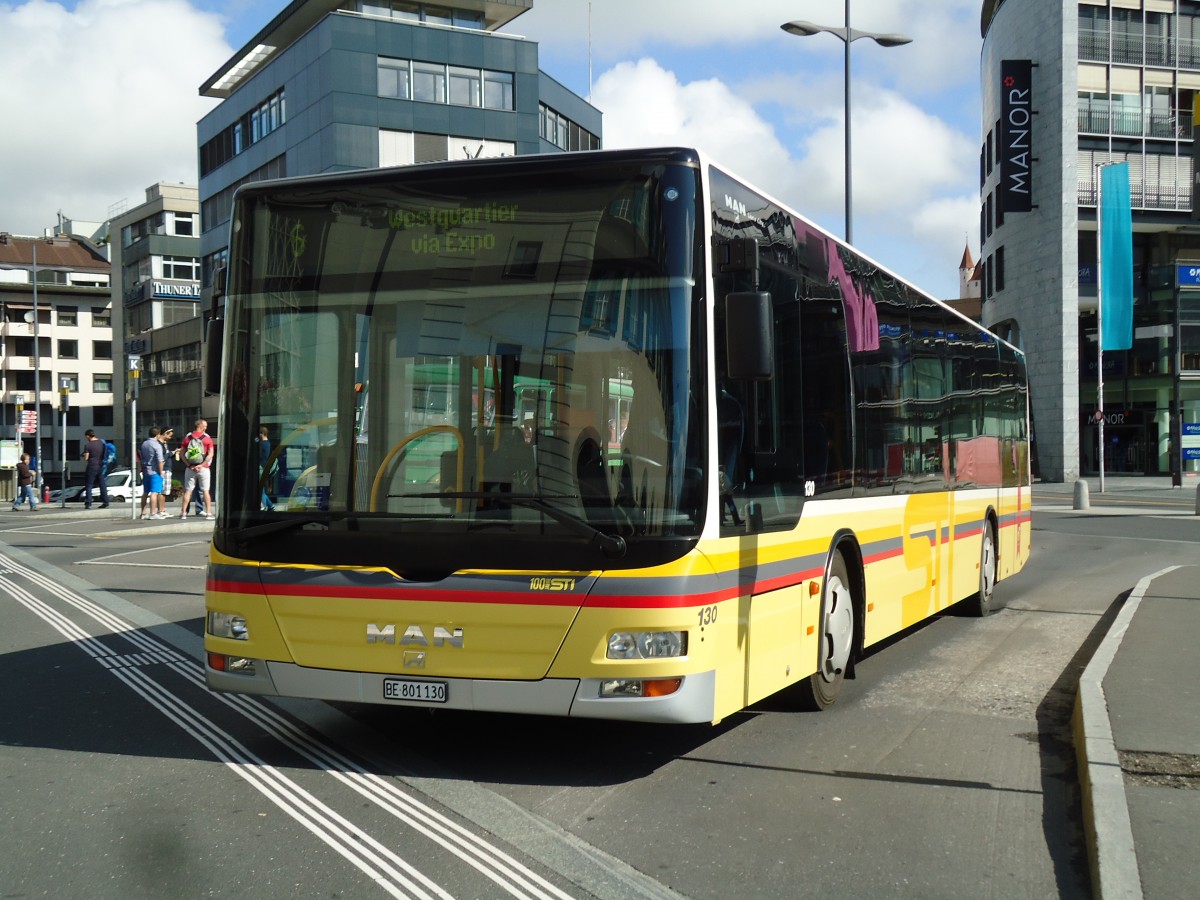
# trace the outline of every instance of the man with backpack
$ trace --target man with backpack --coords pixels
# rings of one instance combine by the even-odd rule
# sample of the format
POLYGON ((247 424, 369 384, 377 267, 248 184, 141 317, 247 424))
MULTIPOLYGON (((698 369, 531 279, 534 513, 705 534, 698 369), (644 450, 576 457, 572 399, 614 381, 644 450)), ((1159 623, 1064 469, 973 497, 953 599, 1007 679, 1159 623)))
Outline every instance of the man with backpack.
POLYGON ((186 466, 183 479, 183 491, 181 519, 187 518, 193 491, 199 489, 203 498, 205 519, 213 519, 210 488, 210 468, 215 449, 215 445, 211 437, 206 433, 207 423, 205 419, 197 419, 194 424, 193 431, 185 435, 180 448, 179 457, 186 466))

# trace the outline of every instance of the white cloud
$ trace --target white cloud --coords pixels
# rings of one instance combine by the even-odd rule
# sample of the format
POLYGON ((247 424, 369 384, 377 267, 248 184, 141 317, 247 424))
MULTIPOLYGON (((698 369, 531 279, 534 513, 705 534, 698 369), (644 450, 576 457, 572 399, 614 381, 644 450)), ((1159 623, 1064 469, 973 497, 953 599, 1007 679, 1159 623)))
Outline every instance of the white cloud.
MULTIPOLYGON (((716 78, 685 83, 653 59, 619 64, 599 76, 592 100, 605 113, 605 143, 608 148, 662 145, 697 146, 740 175, 840 235, 844 205, 844 134, 840 101, 797 113, 818 124, 793 146, 789 146, 749 101, 716 78)), ((978 199, 971 196, 977 151, 969 139, 893 92, 873 91, 855 105, 852 137, 854 155, 853 186, 855 238, 866 252, 924 288, 945 297, 957 293, 956 269, 967 233, 977 231, 978 199)))
POLYGON ((603 74, 594 86, 593 103, 605 113, 604 146, 611 148, 668 144, 700 147, 731 166, 736 163, 742 173, 751 178, 787 161, 787 153, 772 129, 747 102, 733 93, 728 86, 713 78, 682 85, 674 73, 667 71, 651 58, 621 63, 603 74))
POLYGON ((215 103, 198 95, 199 86, 232 52, 224 40, 220 21, 214 15, 201 13, 182 0, 83 0, 72 11, 44 0, 31 0, 18 6, 0 6, 0 82, 11 86, 4 99, 4 132, 0 142, 0 229, 34 235, 55 222, 57 212, 84 221, 104 221, 113 205, 126 200, 131 207, 144 201, 144 189, 157 181, 197 183, 196 123, 215 103))

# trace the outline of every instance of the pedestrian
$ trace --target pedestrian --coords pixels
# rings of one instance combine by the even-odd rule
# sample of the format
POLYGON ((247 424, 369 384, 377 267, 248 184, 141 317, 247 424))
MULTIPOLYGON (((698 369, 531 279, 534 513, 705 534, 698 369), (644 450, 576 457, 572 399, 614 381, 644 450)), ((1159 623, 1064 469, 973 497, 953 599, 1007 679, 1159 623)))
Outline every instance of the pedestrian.
POLYGON ((203 498, 205 519, 214 519, 211 506, 210 481, 210 468, 215 449, 215 445, 211 437, 206 433, 207 423, 205 419, 196 419, 192 432, 185 435, 180 447, 180 457, 187 467, 183 479, 183 497, 181 519, 188 518, 188 508, 194 490, 199 490, 203 498))
POLYGON ((271 443, 269 439, 269 428, 265 425, 261 425, 259 431, 259 436, 256 440, 259 444, 259 479, 261 487, 260 510, 265 511, 274 511, 275 507, 267 491, 267 486, 274 476, 278 467, 277 461, 271 459, 271 443))
POLYGON ((84 494, 85 508, 91 510, 93 501, 92 492, 93 488, 98 483, 101 501, 100 508, 108 508, 109 504, 107 488, 105 479, 102 475, 102 466, 106 453, 105 442, 99 439, 93 429, 86 429, 85 434, 85 442, 82 458, 86 461, 84 494))
POLYGON ((37 505, 36 492, 33 487, 35 476, 29 465, 30 457, 28 453, 22 453, 16 467, 17 475, 18 494, 12 506, 13 511, 17 511, 22 500, 28 500, 30 511, 36 510, 37 505))
POLYGON ((166 518, 163 496, 164 445, 159 439, 160 430, 156 425, 148 429, 148 436, 138 448, 144 486, 141 507, 141 519, 161 519, 166 518))
POLYGON ((170 447, 174 437, 174 429, 169 425, 160 430, 158 438, 162 446, 164 456, 163 479, 163 511, 165 516, 166 501, 173 495, 173 462, 177 460, 177 449, 170 447))

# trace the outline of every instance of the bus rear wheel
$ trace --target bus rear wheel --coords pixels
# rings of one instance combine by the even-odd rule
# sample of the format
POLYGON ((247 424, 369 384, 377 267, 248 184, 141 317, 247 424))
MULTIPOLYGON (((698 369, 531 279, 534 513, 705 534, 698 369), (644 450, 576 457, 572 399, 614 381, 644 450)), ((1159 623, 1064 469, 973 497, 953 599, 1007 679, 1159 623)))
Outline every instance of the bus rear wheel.
POLYGON ((836 552, 831 561, 822 596, 818 662, 818 670, 797 685, 797 698, 802 708, 814 711, 826 709, 834 703, 840 694, 855 643, 856 633, 856 617, 847 566, 841 554, 836 552))
POLYGON ((987 616, 992 610, 994 593, 997 576, 997 561, 995 537, 991 521, 985 521, 982 538, 979 568, 979 592, 967 600, 965 606, 969 615, 980 617, 987 616))

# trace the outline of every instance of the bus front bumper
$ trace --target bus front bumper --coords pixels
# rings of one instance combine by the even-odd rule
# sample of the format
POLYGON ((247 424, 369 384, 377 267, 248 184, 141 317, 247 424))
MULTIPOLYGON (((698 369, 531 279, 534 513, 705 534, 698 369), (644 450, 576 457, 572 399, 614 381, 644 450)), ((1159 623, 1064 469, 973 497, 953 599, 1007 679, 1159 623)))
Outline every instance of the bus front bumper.
POLYGON ((602 679, 544 679, 536 681, 442 678, 415 678, 381 674, 307 668, 291 663, 255 660, 252 673, 223 671, 206 664, 206 682, 213 691, 276 696, 303 697, 330 701, 416 707, 621 720, 671 724, 708 723, 715 721, 716 676, 713 670, 683 677, 679 689, 664 697, 600 697, 602 679), (397 684, 430 687, 444 684, 444 700, 433 701, 392 699, 397 684))

